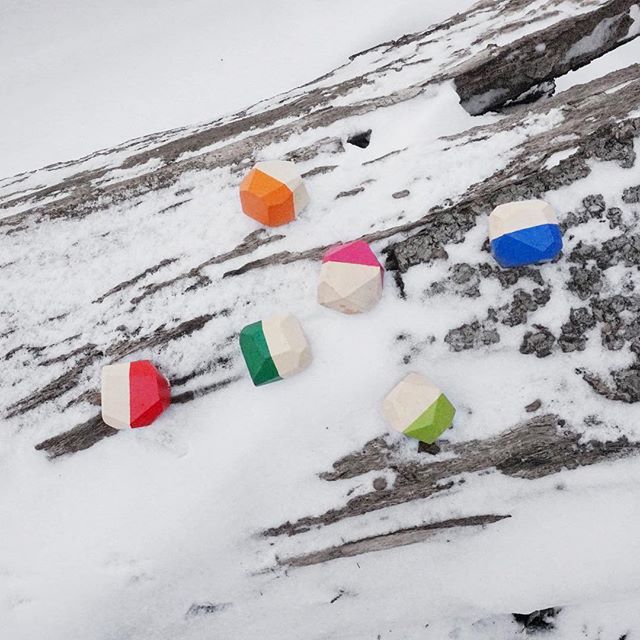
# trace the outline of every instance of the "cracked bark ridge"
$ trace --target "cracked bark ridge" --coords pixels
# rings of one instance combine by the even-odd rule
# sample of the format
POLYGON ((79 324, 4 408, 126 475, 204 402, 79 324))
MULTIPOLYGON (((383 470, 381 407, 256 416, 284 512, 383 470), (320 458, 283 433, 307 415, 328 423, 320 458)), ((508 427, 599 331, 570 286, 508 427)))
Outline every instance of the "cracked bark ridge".
POLYGON ((461 474, 495 470, 510 477, 526 479, 537 479, 568 469, 595 464, 605 460, 613 460, 637 453, 640 444, 630 442, 624 437, 614 441, 602 442, 596 441, 582 442, 579 434, 564 426, 564 422, 554 415, 549 414, 535 417, 509 431, 491 438, 455 444, 440 443, 445 459, 430 457, 423 462, 405 459, 397 452, 397 445, 389 444, 381 438, 370 441, 363 448, 336 461, 331 472, 324 473, 319 477, 328 481, 353 478, 372 471, 392 469, 396 476, 392 489, 373 490, 350 499, 343 506, 331 509, 319 515, 311 515, 267 529, 263 532, 265 536, 291 536, 387 507, 423 499, 447 490, 460 481, 461 474))
POLYGON ((520 348, 520 353, 525 354, 535 354, 539 359, 550 355, 557 339, 548 328, 541 325, 534 325, 535 331, 526 332, 523 338, 520 348))
POLYGON ((483 325, 477 321, 474 321, 449 331, 443 340, 449 345, 451 350, 455 352, 477 348, 480 346, 488 346, 500 342, 500 337, 496 329, 492 327, 483 325))
POLYGON ((34 449, 44 451, 48 454, 49 458, 55 458, 65 454, 84 450, 92 446, 103 439, 117 434, 118 430, 106 425, 103 421, 99 413, 88 420, 61 434, 48 439, 36 445, 34 449))
POLYGON ((612 0, 596 10, 566 19, 545 29, 529 34, 514 42, 500 47, 490 45, 482 52, 463 64, 452 72, 462 106, 472 115, 478 115, 498 108, 510 101, 529 101, 554 91, 549 84, 553 79, 579 68, 639 35, 633 28, 634 22, 633 11, 638 9, 637 0, 612 0))
POLYGON ((611 382, 608 382, 598 375, 579 369, 577 371, 590 386, 599 394, 610 400, 619 401, 631 404, 640 401, 640 364, 635 363, 623 369, 615 370, 610 373, 611 382))
POLYGON ((278 559, 278 564, 282 566, 295 567, 301 567, 314 565, 337 559, 356 556, 366 553, 377 552, 421 542, 438 533, 453 529, 465 527, 481 527, 498 522, 510 517, 509 515, 483 514, 479 515, 451 519, 405 528, 384 534, 367 537, 309 553, 296 556, 278 559))

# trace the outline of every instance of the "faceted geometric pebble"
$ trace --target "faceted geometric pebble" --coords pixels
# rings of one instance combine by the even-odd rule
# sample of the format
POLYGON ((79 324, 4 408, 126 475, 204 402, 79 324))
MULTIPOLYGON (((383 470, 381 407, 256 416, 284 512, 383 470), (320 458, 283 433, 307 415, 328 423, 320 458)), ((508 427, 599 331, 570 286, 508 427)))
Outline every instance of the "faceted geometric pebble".
POLYGON ((304 183, 293 162, 287 161, 266 161, 257 163, 244 178, 240 186, 240 196, 242 208, 245 214, 263 224, 269 226, 279 226, 293 221, 299 213, 310 202, 304 183))
POLYGON ((395 430, 428 444, 434 443, 443 432, 451 426, 455 412, 454 407, 440 389, 420 374, 410 373, 395 386, 386 396, 383 403, 383 411, 385 418, 395 430))
POLYGON ((322 305, 349 314, 361 313, 369 310, 374 307, 381 298, 384 269, 369 246, 365 241, 359 240, 350 243, 339 245, 328 250, 324 255, 321 268, 317 293, 317 300, 322 305))
POLYGON ((550 205, 540 200, 526 200, 498 205, 489 216, 489 235, 492 252, 497 262, 504 268, 533 264, 554 259, 562 249, 562 235, 554 211, 550 205))
POLYGON ((276 316, 245 326, 240 333, 240 346, 248 369, 254 385, 259 386, 292 376, 307 367, 311 361, 311 353, 310 348, 299 321, 291 314, 276 316))
POLYGON ((170 385, 150 361, 142 360, 103 366, 101 377, 101 393, 102 419, 108 425, 117 429, 136 428, 150 425, 170 404, 170 385))

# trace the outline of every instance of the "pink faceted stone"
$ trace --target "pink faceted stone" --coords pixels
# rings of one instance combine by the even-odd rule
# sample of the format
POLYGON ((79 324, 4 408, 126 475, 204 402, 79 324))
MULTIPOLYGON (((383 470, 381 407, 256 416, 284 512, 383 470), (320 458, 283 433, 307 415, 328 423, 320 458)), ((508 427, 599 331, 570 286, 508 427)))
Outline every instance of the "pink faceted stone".
POLYGON ((374 266, 383 269, 383 268, 369 245, 364 240, 358 240, 349 243, 337 245, 331 248, 324 254, 322 262, 338 262, 374 266))

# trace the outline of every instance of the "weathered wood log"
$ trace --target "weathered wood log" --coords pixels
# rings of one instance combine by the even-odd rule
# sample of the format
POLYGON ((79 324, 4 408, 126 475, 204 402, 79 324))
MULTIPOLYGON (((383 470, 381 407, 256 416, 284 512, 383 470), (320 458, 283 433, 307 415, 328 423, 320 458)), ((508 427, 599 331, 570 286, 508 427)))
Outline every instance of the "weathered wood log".
POLYGON ((507 45, 489 47, 451 72, 464 109, 474 116, 501 107, 510 101, 516 100, 526 92, 582 66, 640 35, 640 8, 635 0, 611 0, 598 9, 568 18, 539 31, 527 35, 507 45))
MULTIPOLYGON (((640 212, 636 154, 640 132, 640 65, 633 65, 553 96, 553 78, 567 68, 566 54, 580 34, 570 26, 581 19, 585 37, 605 36, 588 56, 613 48, 632 35, 633 4, 600 0, 486 0, 437 26, 354 55, 350 63, 309 84, 208 124, 148 136, 81 159, 0 181, 0 272, 3 281, 0 327, 2 449, 57 458, 49 473, 86 468, 64 458, 72 454, 99 462, 130 445, 124 432, 101 453, 99 442, 117 434, 98 415, 100 366, 122 359, 152 358, 172 383, 172 406, 162 423, 136 438, 133 455, 179 454, 197 441, 216 447, 218 432, 237 415, 261 416, 235 407, 240 395, 257 404, 236 346, 239 329, 274 307, 288 305, 318 333, 313 297, 315 261, 334 242, 361 237, 373 243, 397 286, 388 286, 371 325, 370 378, 377 390, 360 385, 360 397, 325 407, 313 392, 315 370, 305 381, 318 411, 295 406, 302 430, 270 451, 284 462, 299 455, 290 472, 264 459, 264 486, 278 514, 265 517, 263 508, 237 531, 246 575, 227 593, 201 593, 201 579, 167 620, 175 626, 210 624, 244 627, 238 604, 250 592, 276 603, 311 582, 321 586, 302 610, 282 611, 289 624, 323 615, 329 602, 359 624, 388 583, 410 579, 417 595, 406 600, 398 626, 368 627, 368 635, 418 636, 426 623, 419 595, 425 565, 448 580, 451 594, 470 574, 481 587, 497 566, 523 574, 519 560, 541 557, 532 529, 548 534, 547 547, 582 567, 585 544, 573 548, 571 536, 584 534, 585 505, 623 518, 583 539, 604 554, 599 531, 624 530, 629 480, 638 470, 637 406, 640 401, 640 212), (485 227, 487 214, 501 201, 545 197, 557 210, 565 241, 564 255, 552 263, 502 271, 490 256, 485 227), (438 377, 457 407, 456 423, 438 444, 428 447, 387 431, 376 407, 382 387, 410 368, 438 377), (277 230, 258 230, 239 213, 236 189, 249 164, 270 157, 294 158, 305 177, 313 202, 296 223, 277 230), (469 97, 506 85, 510 96, 501 111, 475 120, 458 105, 454 79, 468 80, 469 97), (379 588, 367 583, 392 565, 401 569, 379 588), (191 430, 187 417, 200 408, 207 419, 191 430), (220 398, 187 408, 182 405, 212 392, 220 398), (495 69, 482 66, 486 55, 499 61, 495 69), (536 50, 542 38, 564 41, 536 50), (570 532, 559 545, 555 534, 561 526, 570 532), (300 500, 281 500, 289 488, 300 500)), ((506 619, 505 638, 513 631, 511 614, 526 630, 549 629, 559 605, 570 608, 580 594, 570 585, 551 594, 518 589, 516 599, 478 597, 478 610, 453 633, 489 635, 506 619)), ((158 468, 185 469, 185 459, 168 458, 158 468)), ((138 577, 146 565, 127 560, 127 574, 138 577)), ((263 426, 285 436, 273 414, 263 426)), ((93 570, 113 569, 98 553, 93 570)), ((431 633, 449 626, 434 616, 431 633)), ((393 599, 383 617, 395 623, 393 599)), ((23 596, 19 574, 9 576, 23 596)), ((239 510, 253 508, 253 492, 239 510)), ((118 567, 113 585, 125 585, 118 567)))
MULTIPOLYGON (((199 193, 202 177, 222 175, 221 189, 234 188, 243 170, 270 145, 278 144, 281 156, 302 162, 310 184, 336 176, 348 137, 335 127, 348 127, 351 134, 370 130, 367 125, 353 131, 353 121, 424 97, 455 77, 474 78, 472 71, 460 63, 476 63, 497 36, 523 65, 533 44, 569 27, 560 1, 487 0, 435 27, 357 54, 350 63, 300 88, 208 124, 149 136, 81 159, 0 181, 0 233, 10 247, 21 246, 22 252, 1 265, 9 279, 32 268, 28 256, 38 253, 42 236, 52 235, 60 246, 66 242, 65 229, 94 234, 85 222, 104 211, 150 222, 155 230, 196 203, 209 206, 199 193), (461 47, 435 59, 430 54, 433 44, 455 40, 461 47), (519 38, 524 19, 535 33, 519 38), (483 32, 467 28, 481 17, 483 32)), ((291 245, 285 233, 258 231, 194 256, 170 242, 154 259, 128 271, 120 280, 104 279, 105 285, 86 299, 79 296, 55 313, 19 315, 16 309, 9 309, 0 337, 12 392, 2 412, 19 426, 30 425, 33 411, 47 405, 64 419, 66 410, 86 411, 78 432, 71 421, 71 435, 51 444, 50 431, 41 446, 55 456, 85 448, 87 426, 95 412, 96 376, 100 364, 152 350, 165 352, 167 373, 174 383, 175 398, 182 403, 239 376, 233 338, 248 300, 241 297, 212 309, 201 302, 207 294, 215 301, 225 279, 243 277, 250 289, 262 276, 259 271, 318 257, 337 238, 291 245), (203 340, 216 355, 203 357, 188 370, 176 367, 178 346, 203 340), (31 339, 44 327, 55 333, 55 340, 38 344, 31 339), (91 316, 91 330, 73 321, 79 309, 91 316), (155 310, 171 319, 148 323, 155 310), (29 372, 52 371, 46 380, 29 372), (107 323, 97 318, 117 318, 121 324, 107 323)), ((491 153, 491 137, 515 131, 531 131, 519 139, 507 164, 430 210, 406 210, 410 185, 399 185, 390 196, 393 215, 381 215, 381 222, 354 224, 354 234, 372 242, 385 254, 403 296, 405 274, 415 265, 447 258, 447 246, 461 242, 493 205, 510 198, 539 196, 590 175, 592 160, 617 162, 622 167, 634 166, 639 124, 633 110, 640 97, 640 68, 635 65, 531 105, 516 106, 494 123, 472 128, 443 141, 443 153, 473 147, 479 153, 491 153), (567 154, 558 164, 549 163, 558 154, 567 154)), ((352 193, 335 202, 361 202, 378 179, 411 154, 412 148, 403 143, 361 163, 367 174, 366 184, 339 184, 333 194, 352 193)), ((631 14, 621 3, 592 0, 583 3, 584 28, 613 24, 607 48, 621 42, 631 14)), ((498 279, 506 289, 531 276, 530 272, 501 273, 488 266, 472 270, 472 277, 498 279)), ((544 53, 550 69, 562 74, 564 49, 551 45, 544 53)), ((555 345, 579 344, 582 336, 568 331, 555 345)), ((101 251, 111 251, 113 229, 106 228, 101 251)), ((506 323, 526 316, 515 302, 506 323)), ((480 344, 471 326, 470 340, 460 342, 462 346, 480 344)), ((442 286, 454 289, 459 285, 448 279, 442 286)), ((488 75, 478 66, 476 76, 488 75)))
MULTIPOLYGON (((36 450, 45 451, 50 459, 87 449, 103 439, 117 434, 118 430, 111 427, 104 423, 99 413, 87 421, 63 433, 45 440, 34 446, 36 450)), ((238 380, 236 376, 206 386, 176 394, 172 394, 171 400, 172 404, 181 404, 219 390, 238 380)))
MULTIPOLYGON (((529 138, 517 156, 507 168, 471 189, 457 204, 447 209, 434 210, 420 220, 363 235, 370 242, 407 233, 417 229, 419 233, 389 245, 387 249, 387 266, 403 274, 413 265, 447 256, 444 247, 449 243, 459 242, 474 225, 477 214, 487 211, 500 202, 518 197, 537 197, 546 191, 557 188, 589 175, 589 158, 618 161, 623 166, 632 165, 634 160, 633 140, 638 136, 640 118, 625 118, 625 108, 640 97, 640 68, 636 65, 584 86, 575 88, 535 108, 533 112, 546 113, 568 101, 573 105, 569 115, 556 129, 529 138), (566 149, 569 131, 575 136, 571 140, 576 152, 557 166, 547 169, 544 165, 547 158, 566 149), (614 94, 606 90, 618 86, 623 87, 614 94), (619 121, 605 125, 613 117, 619 121)), ((280 240, 280 235, 266 236, 258 232, 234 250, 211 259, 170 280, 143 286, 141 293, 130 300, 134 304, 166 287, 170 287, 182 280, 191 287, 203 267, 210 264, 221 264, 228 260, 241 257, 261 246, 280 240)), ((74 386, 77 376, 91 359, 76 362, 75 367, 43 389, 34 392, 22 402, 10 407, 9 415, 26 411, 64 393, 74 386)), ((245 264, 224 273, 222 277, 236 276, 255 269, 302 260, 317 259, 327 247, 322 246, 303 252, 280 252, 245 264)), ((488 135, 492 132, 518 126, 522 118, 530 116, 530 111, 525 114, 512 114, 498 124, 476 131, 471 135, 488 135)), ((108 353, 122 355, 133 352, 142 344, 138 341, 124 348, 108 347, 108 353)), ((65 452, 74 451, 73 438, 64 441, 69 445, 65 452)), ((168 335, 183 335, 182 328, 168 335)), ((132 283, 125 283, 119 290, 127 288, 132 283)), ((191 320, 186 327, 195 326, 191 320)))
POLYGON ((384 534, 368 537, 311 553, 279 559, 279 565, 293 567, 302 567, 322 563, 341 558, 357 556, 361 554, 387 550, 393 548, 423 542, 433 535, 440 532, 461 527, 480 527, 500 521, 510 517, 509 515, 484 514, 462 518, 454 518, 442 521, 420 525, 384 534))
MULTIPOLYGON (((530 480, 544 477, 566 469, 572 469, 635 454, 640 450, 640 444, 629 442, 625 437, 609 442, 581 442, 581 436, 567 427, 563 420, 554 415, 537 417, 498 436, 484 440, 473 440, 458 444, 442 443, 442 454, 446 454, 442 460, 426 455, 424 462, 407 461, 397 454, 397 449, 381 438, 367 443, 362 450, 350 454, 335 462, 332 471, 322 474, 322 479, 332 482, 387 468, 393 470, 395 479, 392 487, 372 491, 356 496, 342 506, 318 515, 309 516, 264 530, 264 536, 291 536, 384 508, 427 498, 450 489, 458 482, 462 474, 494 470, 507 476, 530 480)), ((347 549, 356 549, 361 553, 378 548, 378 535, 370 539, 371 549, 363 539, 347 549)), ((397 539, 406 545, 414 538, 399 531, 397 539)), ((334 553, 339 557, 341 552, 328 550, 327 559, 334 553)))
MULTIPOLYGON (((12 191, 0 199, 0 211, 27 207, 21 213, 0 218, 0 228, 25 229, 26 222, 63 218, 79 218, 123 201, 133 201, 146 193, 171 187, 185 172, 229 166, 242 170, 261 148, 309 130, 326 130, 335 122, 415 98, 434 84, 455 79, 464 105, 482 93, 496 92, 491 87, 513 82, 515 87, 493 102, 498 106, 545 79, 556 77, 584 64, 639 34, 631 29, 633 0, 587 1, 584 5, 595 9, 578 18, 573 17, 499 47, 487 48, 497 35, 508 36, 526 24, 528 28, 560 15, 556 7, 561 2, 531 2, 531 9, 524 22, 518 14, 523 4, 514 0, 482 1, 467 12, 421 33, 411 35, 356 55, 353 59, 374 53, 382 54, 381 63, 364 73, 355 72, 345 80, 332 84, 331 78, 346 74, 342 67, 273 101, 268 101, 190 131, 184 129, 155 134, 79 160, 47 167, 44 171, 51 173, 78 165, 79 172, 43 188, 12 191), (456 52, 436 66, 435 72, 419 53, 421 48, 477 15, 483 15, 487 31, 470 41, 468 52, 456 52), (333 103, 365 86, 380 84, 389 72, 400 73, 413 66, 426 68, 424 80, 387 94, 338 106, 333 103), (548 42, 549 51, 538 51, 547 71, 528 80, 531 52, 541 41, 548 42), (572 44, 578 46, 586 28, 603 35, 593 47, 584 46, 567 63, 561 63, 572 44), (110 173, 122 173, 158 161, 160 167, 129 178, 110 180, 110 173), (99 169, 83 170, 81 165, 105 155, 105 166, 99 169), (408 56, 402 47, 414 44, 416 51, 408 56), (483 50, 480 61, 468 56, 483 50), (108 163, 110 153, 115 157, 115 164, 108 163), (507 62, 501 67, 493 57, 507 62), (536 13, 536 4, 542 4, 543 10, 536 13), (467 58, 463 65, 456 64, 463 58, 467 58), (492 51, 491 60, 483 60, 492 51), (215 150, 202 152, 213 145, 215 150), (238 136, 254 131, 238 140, 238 136)), ((329 148, 340 151, 334 136, 325 136, 306 147, 290 153, 288 157, 310 159, 329 148)), ((7 180, 3 187, 12 187, 29 178, 29 173, 7 180)))

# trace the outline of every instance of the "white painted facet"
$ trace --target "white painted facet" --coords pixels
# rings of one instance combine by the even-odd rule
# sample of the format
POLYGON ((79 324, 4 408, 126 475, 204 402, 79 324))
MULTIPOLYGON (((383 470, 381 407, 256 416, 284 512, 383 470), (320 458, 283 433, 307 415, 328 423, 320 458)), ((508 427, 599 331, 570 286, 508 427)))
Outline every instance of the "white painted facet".
POLYGON ((383 402, 383 413, 385 418, 395 430, 402 432, 408 427, 425 411, 436 401, 441 394, 441 390, 423 376, 417 373, 410 373, 404 378, 388 393, 383 402))
POLYGON ((550 224, 558 224, 554 210, 549 204, 541 200, 526 200, 501 204, 496 207, 489 216, 489 237, 492 241, 505 234, 535 226, 550 224))
POLYGON ((310 199, 306 188, 301 178, 300 183, 293 189, 294 211, 297 216, 309 203, 310 199))
POLYGON ((117 429, 130 429, 130 385, 129 381, 130 363, 120 363, 122 364, 107 365, 102 368, 101 377, 101 408, 103 421, 108 425, 117 429))
POLYGON ((323 263, 321 268, 317 293, 317 301, 322 305, 348 314, 361 313, 369 310, 375 306, 382 296, 382 280, 380 267, 365 265, 330 261, 323 263))
POLYGON ((298 185, 302 183, 302 179, 294 163, 290 161, 273 160, 269 161, 258 162, 255 166, 256 169, 287 185, 293 191, 298 185))
POLYGON ((295 164, 291 161, 271 160, 256 163, 255 168, 260 171, 285 184, 291 191, 293 195, 294 207, 294 213, 297 214, 309 204, 309 197, 303 180, 295 164))
POLYGON ((308 342, 300 324, 296 317, 290 314, 285 314, 272 317, 262 321, 263 334, 272 359, 281 378, 285 378, 294 375, 308 366, 311 361, 311 352, 308 342))

